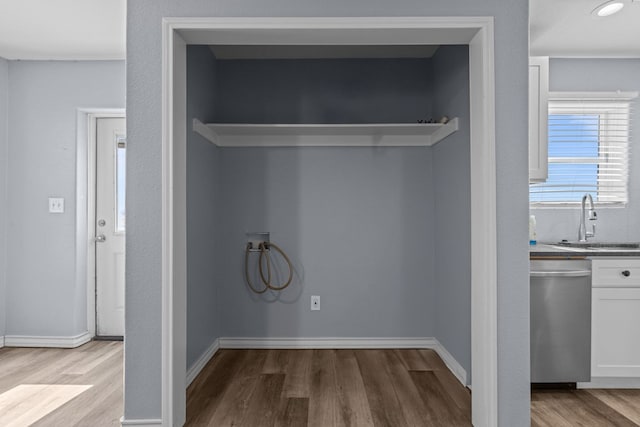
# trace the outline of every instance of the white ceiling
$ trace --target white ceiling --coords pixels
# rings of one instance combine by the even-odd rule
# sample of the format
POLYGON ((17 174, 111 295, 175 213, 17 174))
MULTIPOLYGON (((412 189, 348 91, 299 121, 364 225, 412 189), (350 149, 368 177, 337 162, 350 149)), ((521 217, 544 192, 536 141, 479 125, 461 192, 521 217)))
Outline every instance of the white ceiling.
POLYGON ((592 14, 592 10, 607 0, 530 0, 530 52, 532 56, 573 57, 640 57, 640 0, 621 0, 626 6, 618 13, 608 17, 598 17, 592 14))
POLYGON ((58 60, 92 60, 125 59, 126 0, 0 0, 0 56, 9 59, 58 60))
MULTIPOLYGON (((126 0, 0 0, 0 56, 9 59, 76 60, 125 59, 126 0)), ((593 16, 590 12, 605 0, 530 0, 530 26, 531 54, 561 57, 640 57, 640 0, 622 0, 627 4, 619 14, 604 18, 593 16)))

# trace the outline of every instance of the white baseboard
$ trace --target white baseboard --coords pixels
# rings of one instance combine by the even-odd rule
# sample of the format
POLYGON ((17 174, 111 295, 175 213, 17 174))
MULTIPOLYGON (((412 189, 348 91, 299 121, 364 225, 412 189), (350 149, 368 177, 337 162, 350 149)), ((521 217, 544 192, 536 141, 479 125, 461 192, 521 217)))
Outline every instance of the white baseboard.
POLYGON ((436 346, 433 348, 444 362, 445 364, 463 386, 467 386, 467 375, 466 371, 460 364, 437 339, 433 339, 436 341, 436 346))
POLYGON ((384 348, 435 348, 437 340, 433 338, 344 338, 327 337, 313 338, 282 337, 265 338, 240 337, 242 338, 220 338, 220 348, 247 349, 356 349, 361 348, 365 349, 384 348))
POLYGON ((5 338, 4 336, 0 336, 0 348, 4 347, 5 345, 5 338))
POLYGON ((437 352, 449 369, 462 385, 466 386, 467 372, 436 338, 330 338, 326 337, 318 338, 289 338, 285 337, 275 338, 231 338, 219 338, 219 348, 248 349, 359 349, 398 348, 411 348, 432 349, 437 352))
POLYGON ((578 389, 590 389, 594 388, 601 389, 640 389, 640 378, 609 377, 592 377, 591 382, 579 382, 576 384, 578 389))
POLYGON ((215 339, 213 343, 207 349, 195 362, 187 371, 186 381, 187 387, 189 386, 202 370, 210 360, 220 348, 220 339, 215 339))
POLYGON ((75 336, 32 336, 6 335, 4 338, 4 345, 7 347, 41 347, 64 348, 75 348, 91 340, 91 335, 88 331, 75 336))
POLYGON ((121 426, 134 426, 157 427, 162 427, 162 419, 132 419, 128 420, 123 417, 120 420, 121 426))

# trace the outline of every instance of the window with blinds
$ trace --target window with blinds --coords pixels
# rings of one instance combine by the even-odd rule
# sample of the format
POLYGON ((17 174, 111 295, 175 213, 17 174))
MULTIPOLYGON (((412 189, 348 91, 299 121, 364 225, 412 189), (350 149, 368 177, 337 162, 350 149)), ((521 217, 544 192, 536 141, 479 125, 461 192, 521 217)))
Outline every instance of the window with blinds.
POLYGON ((530 185, 530 202, 535 205, 571 205, 580 203, 583 195, 589 193, 595 202, 601 205, 625 205, 628 200, 628 161, 630 148, 631 104, 636 94, 613 93, 609 94, 597 93, 586 94, 558 93, 549 93, 548 137, 548 181, 530 185))

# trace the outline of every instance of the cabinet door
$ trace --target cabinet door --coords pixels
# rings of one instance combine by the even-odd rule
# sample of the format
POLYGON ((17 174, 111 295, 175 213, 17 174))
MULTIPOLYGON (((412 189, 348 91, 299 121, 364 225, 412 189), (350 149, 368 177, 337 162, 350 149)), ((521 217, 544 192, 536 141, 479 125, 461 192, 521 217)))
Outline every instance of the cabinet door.
POLYGON ((548 133, 548 57, 530 57, 529 68, 529 182, 541 182, 547 180, 548 166, 548 143, 547 139, 548 133))
POLYGON ((640 377, 640 288, 592 288, 592 376, 599 377, 640 377))

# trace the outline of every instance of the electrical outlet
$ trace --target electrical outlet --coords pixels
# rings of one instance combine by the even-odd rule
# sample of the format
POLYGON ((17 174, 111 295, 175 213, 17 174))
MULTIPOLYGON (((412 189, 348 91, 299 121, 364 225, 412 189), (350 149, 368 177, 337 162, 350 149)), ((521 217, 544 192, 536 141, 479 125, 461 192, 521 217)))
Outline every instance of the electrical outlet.
POLYGON ((312 311, 316 311, 320 310, 320 296, 311 295, 311 309, 312 311))
POLYGON ((64 213, 64 198, 51 197, 48 199, 49 203, 49 213, 64 213))

